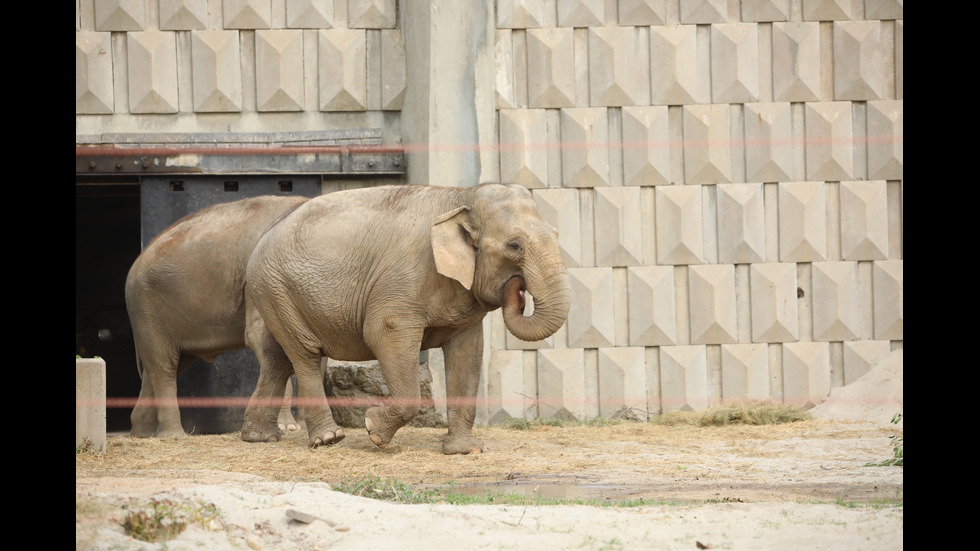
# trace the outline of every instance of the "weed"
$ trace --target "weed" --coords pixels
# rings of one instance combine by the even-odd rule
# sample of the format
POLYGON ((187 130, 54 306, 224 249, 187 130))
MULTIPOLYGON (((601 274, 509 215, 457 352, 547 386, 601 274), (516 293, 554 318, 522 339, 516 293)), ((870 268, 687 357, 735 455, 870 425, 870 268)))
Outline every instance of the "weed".
MULTIPOLYGON (((904 454, 904 440, 903 436, 895 435, 891 435, 889 438, 892 444, 892 457, 879 463, 870 463, 865 466, 903 466, 904 454)), ((892 418, 890 422, 896 425, 902 421, 903 413, 896 413, 892 418)))
POLYGON ((804 410, 797 406, 767 402, 751 402, 724 405, 696 412, 678 411, 668 412, 653 420, 665 425, 677 425, 686 424, 698 426, 724 426, 734 424, 757 425, 766 425, 796 422, 809 419, 810 415, 804 410))
POLYGON ((93 443, 89 438, 84 438, 81 443, 76 445, 76 455, 80 454, 91 453, 95 453, 96 451, 95 445, 93 443))
POLYGON ((208 529, 221 524, 220 513, 213 504, 204 504, 178 503, 168 500, 154 500, 147 505, 130 511, 126 516, 122 524, 125 531, 129 536, 142 541, 151 542, 167 541, 177 536, 190 524, 198 524, 208 529))

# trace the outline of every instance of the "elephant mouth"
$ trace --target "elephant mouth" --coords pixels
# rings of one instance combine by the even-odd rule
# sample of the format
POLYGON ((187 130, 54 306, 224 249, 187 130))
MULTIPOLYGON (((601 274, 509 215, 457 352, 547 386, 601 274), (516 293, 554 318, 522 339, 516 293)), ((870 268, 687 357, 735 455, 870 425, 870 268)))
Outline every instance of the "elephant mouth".
POLYGON ((523 315, 525 313, 526 301, 525 292, 526 294, 526 284, 524 278, 520 276, 514 276, 505 284, 503 292, 504 302, 504 306, 512 306, 523 315))

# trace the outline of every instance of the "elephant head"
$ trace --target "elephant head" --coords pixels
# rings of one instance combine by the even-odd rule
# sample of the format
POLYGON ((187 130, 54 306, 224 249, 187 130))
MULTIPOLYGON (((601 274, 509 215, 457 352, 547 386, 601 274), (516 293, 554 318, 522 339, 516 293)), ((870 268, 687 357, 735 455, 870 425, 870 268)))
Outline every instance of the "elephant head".
POLYGON ((465 190, 464 206, 453 209, 436 219, 430 233, 437 270, 443 275, 456 280, 471 292, 486 311, 501 307, 506 327, 514 336, 526 341, 538 341, 553 335, 566 320, 570 302, 570 287, 567 272, 561 259, 557 239, 557 231, 542 218, 530 193, 526 188, 516 185, 486 184, 465 190), (524 316, 526 291, 533 299, 534 309, 532 315, 524 316))

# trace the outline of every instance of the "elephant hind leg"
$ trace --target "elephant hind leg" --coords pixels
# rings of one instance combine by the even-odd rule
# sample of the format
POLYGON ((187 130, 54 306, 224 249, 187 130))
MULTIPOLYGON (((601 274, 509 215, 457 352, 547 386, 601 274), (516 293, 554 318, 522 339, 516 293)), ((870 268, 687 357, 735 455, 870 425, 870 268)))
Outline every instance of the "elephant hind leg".
POLYGON ((299 429, 299 423, 293 415, 291 405, 293 394, 293 385, 291 376, 287 381, 283 404, 279 412, 277 423, 280 430, 288 432, 294 431, 299 429))
POLYGON ((152 403, 153 399, 153 395, 152 384, 150 378, 144 374, 142 381, 140 393, 137 403, 131 413, 131 436, 139 438, 149 438, 155 436, 158 428, 157 408, 153 405, 147 405, 152 403))
POLYGON ((132 432, 133 436, 142 437, 156 436, 162 438, 185 436, 181 422, 177 399, 177 387, 176 378, 178 369, 193 362, 193 358, 184 358, 173 352, 152 352, 143 357, 150 359, 143 362, 142 384, 139 399, 131 414, 132 432))

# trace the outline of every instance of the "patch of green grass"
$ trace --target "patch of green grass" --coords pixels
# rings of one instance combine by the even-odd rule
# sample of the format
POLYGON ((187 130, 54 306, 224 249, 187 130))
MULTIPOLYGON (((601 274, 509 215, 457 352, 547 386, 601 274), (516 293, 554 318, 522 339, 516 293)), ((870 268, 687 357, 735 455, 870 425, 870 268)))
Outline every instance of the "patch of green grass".
POLYGON ((179 503, 168 500, 158 500, 154 499, 144 506, 139 506, 129 511, 123 520, 122 525, 127 535, 139 540, 149 542, 158 542, 170 540, 185 530, 188 525, 198 524, 207 529, 211 529, 222 524, 220 513, 213 504, 187 503, 179 503))
POLYGON ((901 495, 897 495, 891 498, 885 497, 877 498, 867 501, 858 501, 848 500, 842 497, 839 497, 833 502, 837 505, 848 508, 866 508, 883 509, 904 506, 904 497, 901 495))
POLYGON ((767 402, 751 402, 719 406, 699 411, 672 411, 655 418, 652 422, 667 425, 723 426, 735 424, 756 425, 766 425, 788 423, 806 420, 812 418, 805 410, 797 406, 767 402))
POLYGON ((82 440, 82 442, 76 445, 76 455, 80 454, 91 453, 95 453, 96 449, 94 445, 90 439, 86 438, 82 440))

